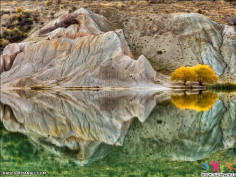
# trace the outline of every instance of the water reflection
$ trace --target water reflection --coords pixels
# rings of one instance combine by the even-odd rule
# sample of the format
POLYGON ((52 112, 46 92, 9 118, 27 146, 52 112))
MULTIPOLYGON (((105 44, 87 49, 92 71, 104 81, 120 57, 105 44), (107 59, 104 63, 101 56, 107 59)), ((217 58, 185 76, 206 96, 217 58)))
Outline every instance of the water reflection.
POLYGON ((195 110, 199 112, 202 111, 208 111, 213 107, 215 103, 218 99, 218 97, 217 93, 209 92, 205 92, 199 91, 199 95, 198 93, 192 94, 186 94, 185 92, 181 94, 177 95, 171 95, 171 99, 172 103, 181 110, 187 109, 191 110, 195 110))
MULTIPOLYGON (((221 99, 227 97, 221 96, 219 100, 217 95, 213 93, 203 92, 200 94, 195 94, 185 93, 175 94, 167 92, 141 91, 108 91, 78 92, 67 91, 63 92, 51 92, 23 91, 17 90, 15 91, 2 91, 1 96, 1 119, 4 127, 10 132, 19 132, 27 136, 31 142, 45 148, 40 158, 48 158, 48 152, 59 157, 58 161, 70 161, 72 160, 78 164, 89 164, 93 165, 93 161, 106 163, 107 168, 109 165, 130 164, 136 161, 142 163, 144 166, 161 160, 173 160, 194 161, 204 159, 217 152, 234 147, 236 138, 235 124, 236 120, 236 113, 235 109, 236 101, 235 95, 229 99, 221 99)), ((4 152, 2 156, 7 156, 7 159, 18 159, 11 154, 9 144, 14 144, 13 140, 5 138, 10 137, 7 133, 1 137, 6 141, 3 145, 4 152)), ((14 146, 14 150, 22 151, 21 147, 14 146)), ((10 163, 5 163, 5 168, 11 168, 10 163)), ((18 142, 23 141, 19 137, 18 142)))
POLYGON ((45 145, 51 144, 60 147, 66 147, 72 150, 78 150, 78 158, 81 164, 86 163, 89 158, 101 143, 113 145, 122 145, 124 138, 133 118, 136 117, 142 122, 146 119, 155 105, 155 92, 143 91, 138 92, 128 91, 75 92, 67 92, 59 93, 24 91, 17 90, 13 92, 3 91, 1 95, 2 111, 1 118, 6 129, 12 132, 20 132, 26 134, 36 142, 45 145))

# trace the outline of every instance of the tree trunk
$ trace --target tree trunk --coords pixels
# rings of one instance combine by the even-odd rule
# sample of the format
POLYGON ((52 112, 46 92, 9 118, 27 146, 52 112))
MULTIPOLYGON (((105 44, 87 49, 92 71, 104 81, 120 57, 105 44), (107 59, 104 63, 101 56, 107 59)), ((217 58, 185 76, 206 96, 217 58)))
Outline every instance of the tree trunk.
POLYGON ((200 90, 199 93, 200 96, 202 94, 202 90, 200 90))
POLYGON ((199 81, 199 85, 202 86, 203 86, 202 81, 199 81))

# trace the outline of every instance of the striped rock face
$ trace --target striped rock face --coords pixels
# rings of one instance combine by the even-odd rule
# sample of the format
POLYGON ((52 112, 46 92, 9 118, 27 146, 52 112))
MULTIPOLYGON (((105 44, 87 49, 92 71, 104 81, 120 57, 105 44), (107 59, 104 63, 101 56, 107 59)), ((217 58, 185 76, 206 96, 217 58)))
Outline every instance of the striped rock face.
POLYGON ((84 9, 79 9, 71 14, 67 14, 47 25, 42 29, 32 35, 37 37, 28 37, 27 42, 10 44, 5 48, 1 57, 2 66, 1 71, 1 75, 2 87, 157 87, 155 81, 156 73, 147 59, 142 54, 137 60, 133 60, 133 56, 125 40, 122 30, 111 31, 113 30, 108 21, 103 17, 92 13, 84 9))

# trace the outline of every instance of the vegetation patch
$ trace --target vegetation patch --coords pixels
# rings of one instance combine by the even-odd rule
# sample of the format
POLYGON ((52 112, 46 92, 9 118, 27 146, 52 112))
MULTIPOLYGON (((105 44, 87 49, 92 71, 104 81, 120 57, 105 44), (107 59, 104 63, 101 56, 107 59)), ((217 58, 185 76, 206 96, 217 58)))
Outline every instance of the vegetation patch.
POLYGON ((49 90, 51 88, 49 87, 38 86, 34 86, 30 88, 32 89, 30 90, 49 90))
POLYGON ((217 91, 224 91, 228 92, 227 91, 229 92, 236 91, 236 83, 228 82, 224 83, 218 83, 210 85, 207 86, 207 89, 217 91))
POLYGON ((209 92, 205 92, 201 93, 201 92, 198 94, 194 94, 186 95, 188 94, 178 95, 172 95, 171 98, 171 102, 177 107, 181 110, 186 110, 184 109, 191 110, 195 110, 199 112, 204 111, 209 111, 218 99, 218 95, 215 93, 209 92))
POLYGON ((26 10, 21 6, 19 7, 17 7, 14 14, 10 15, 5 15, 4 19, 4 23, 2 24, 2 28, 0 36, 0 50, 2 51, 5 47, 5 46, 9 44, 9 43, 18 42, 24 39, 28 36, 28 32, 32 29, 34 22, 35 17, 33 16, 31 11, 30 10, 26 10))
POLYGON ((182 66, 177 69, 173 72, 171 76, 171 80, 180 81, 182 81, 184 86, 186 83, 188 81, 198 82, 200 86, 203 86, 203 82, 205 84, 210 84, 214 83, 218 81, 218 76, 216 75, 214 70, 208 65, 201 65, 199 64, 193 67, 186 67, 182 66))

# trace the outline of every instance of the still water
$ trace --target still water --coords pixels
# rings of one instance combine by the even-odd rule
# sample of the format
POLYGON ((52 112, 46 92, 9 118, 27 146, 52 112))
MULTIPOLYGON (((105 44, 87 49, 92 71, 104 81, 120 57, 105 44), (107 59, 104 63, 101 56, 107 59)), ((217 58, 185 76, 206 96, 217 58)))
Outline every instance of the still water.
POLYGON ((236 135, 236 94, 232 93, 190 92, 163 92, 147 91, 143 90, 135 91, 130 90, 110 91, 65 91, 61 92, 17 90, 13 91, 2 91, 1 96, 1 174, 6 171, 17 172, 21 171, 36 172, 46 172, 48 176, 69 176, 74 177, 83 176, 199 176, 204 172, 213 172, 213 166, 209 165, 208 171, 202 163, 220 162, 219 168, 221 173, 230 171, 226 163, 236 168, 236 149, 235 145, 236 135))

